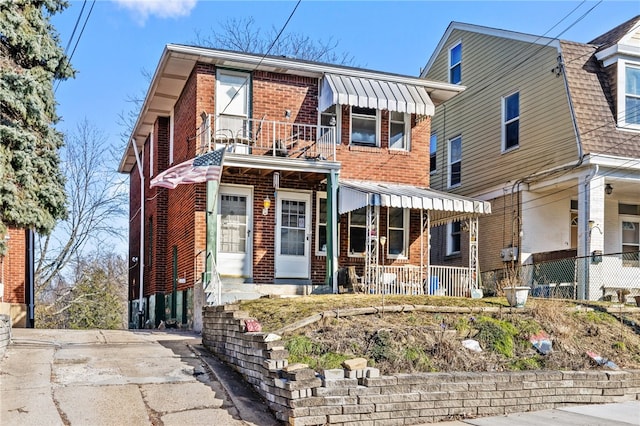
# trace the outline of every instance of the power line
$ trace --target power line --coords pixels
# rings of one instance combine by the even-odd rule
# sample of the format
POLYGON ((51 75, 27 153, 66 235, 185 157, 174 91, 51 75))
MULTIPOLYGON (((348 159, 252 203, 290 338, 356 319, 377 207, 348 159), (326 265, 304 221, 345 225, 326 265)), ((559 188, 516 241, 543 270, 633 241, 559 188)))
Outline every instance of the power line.
MULTIPOLYGON (((72 51, 70 55, 66 60, 67 64, 71 64, 71 61, 80 41, 82 37, 90 16, 95 5, 95 0, 93 0, 90 8, 84 20, 84 22, 79 34, 76 40, 72 51)), ((86 0, 85 0, 79 15, 74 26, 73 31, 65 49, 65 56, 67 55, 68 49, 71 44, 80 20, 86 4, 86 0)), ((54 90, 54 95, 59 87, 62 80, 58 80, 58 81, 54 90)))

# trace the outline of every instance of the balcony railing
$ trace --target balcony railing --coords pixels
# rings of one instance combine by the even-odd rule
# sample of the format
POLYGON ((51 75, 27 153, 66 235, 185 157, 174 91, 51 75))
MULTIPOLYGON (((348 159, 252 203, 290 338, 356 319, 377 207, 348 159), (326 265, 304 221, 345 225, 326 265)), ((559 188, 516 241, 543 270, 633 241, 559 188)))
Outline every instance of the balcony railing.
POLYGON ((465 267, 431 266, 427 268, 413 265, 395 266, 385 266, 375 265, 365 271, 364 286, 365 292, 372 294, 399 294, 420 295, 425 294, 441 296, 464 297, 471 297, 472 283, 470 269, 465 267))
POLYGON ((324 126, 266 120, 225 115, 221 116, 208 115, 199 129, 200 141, 197 151, 197 155, 225 146, 230 153, 249 155, 265 155, 290 159, 323 160, 335 161, 336 148, 336 132, 334 126, 324 126))

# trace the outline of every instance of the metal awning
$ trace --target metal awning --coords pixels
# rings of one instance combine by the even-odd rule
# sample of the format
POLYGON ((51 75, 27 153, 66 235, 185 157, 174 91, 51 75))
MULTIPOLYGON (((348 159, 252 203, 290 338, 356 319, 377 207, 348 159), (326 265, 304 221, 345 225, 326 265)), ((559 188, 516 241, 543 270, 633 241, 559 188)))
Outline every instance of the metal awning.
POLYGON ((403 184, 350 180, 339 180, 339 187, 338 207, 340 215, 369 205, 376 206, 429 210, 432 214, 432 224, 436 225, 455 220, 459 220, 491 213, 491 206, 489 202, 474 199, 424 188, 403 184))
POLYGON ((432 116, 434 112, 434 105, 429 96, 426 88, 418 84, 413 84, 388 80, 379 80, 368 78, 327 73, 324 75, 319 102, 319 108, 322 112, 334 104, 346 105, 398 112, 432 116))

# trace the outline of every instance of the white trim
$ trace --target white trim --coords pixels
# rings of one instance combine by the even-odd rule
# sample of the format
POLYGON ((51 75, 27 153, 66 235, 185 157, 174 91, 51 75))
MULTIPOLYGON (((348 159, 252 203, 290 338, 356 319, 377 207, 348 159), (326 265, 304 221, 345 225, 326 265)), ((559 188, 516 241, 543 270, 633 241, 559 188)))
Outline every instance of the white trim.
MULTIPOLYGON (((624 252, 623 247, 624 245, 637 246, 633 243, 629 243, 625 244, 623 240, 623 222, 631 222, 637 224, 638 227, 640 227, 640 215, 619 215, 618 217, 619 221, 618 225, 619 229, 620 243, 620 252, 622 253, 624 252)), ((636 266, 631 265, 627 266, 624 265, 624 262, 621 258, 621 263, 623 267, 640 267, 640 263, 636 266)), ((640 244, 637 245, 638 250, 640 250, 640 244)))
MULTIPOLYGON (((375 133, 376 131, 375 139, 376 139, 374 144, 358 143, 354 144, 352 139, 353 129, 353 106, 350 106, 349 113, 350 124, 349 127, 350 131, 349 136, 349 145, 352 145, 368 147, 381 147, 381 123, 380 110, 375 109, 371 108, 366 108, 375 111, 375 133)), ((361 114, 360 114, 360 116, 366 116, 361 114)))
POLYGON ((216 210, 217 218, 217 231, 216 264, 222 275, 228 274, 229 270, 225 271, 225 266, 232 265, 234 261, 238 262, 240 257, 244 257, 242 270, 240 274, 235 273, 230 275, 231 276, 248 278, 253 276, 253 243, 254 203, 254 187, 250 185, 228 184, 220 184, 217 196, 216 210), (222 195, 241 196, 246 197, 246 222, 246 240, 245 253, 241 255, 223 252, 220 247, 222 222, 221 214, 222 200, 221 202, 222 195))
POLYGON ((311 251, 312 215, 312 191, 304 190, 293 190, 280 188, 275 196, 276 210, 276 215, 275 238, 274 245, 275 251, 274 262, 275 278, 309 279, 311 276, 311 251), (284 255, 280 253, 281 246, 282 212, 282 201, 300 201, 305 203, 305 221, 304 226, 298 228, 304 228, 305 236, 303 255, 284 255), (282 265, 290 266, 289 270, 283 271, 282 265))
MULTIPOLYGON (((392 207, 387 207, 387 229, 386 231, 387 243, 385 246, 385 255, 387 259, 399 259, 404 260, 409 258, 409 247, 410 215, 409 217, 410 210, 406 208, 392 207), (403 217, 403 225, 402 229, 403 233, 403 246, 401 254, 389 254, 390 240, 390 234, 389 213, 390 209, 401 209, 403 217)), ((394 230, 398 230, 395 227, 394 230)))
POLYGON ((460 182, 452 185, 451 180, 451 164, 452 166, 451 157, 451 144, 455 139, 460 139, 460 159, 459 161, 461 165, 462 157, 462 135, 457 135, 447 140, 447 188, 455 188, 461 186, 462 183, 461 178, 462 171, 462 167, 460 167, 460 182))
POLYGON ((462 51, 463 47, 461 39, 458 39, 455 43, 451 44, 448 50, 448 60, 447 64, 448 76, 448 83, 453 84, 462 84, 462 51), (460 65, 460 81, 453 83, 451 77, 451 72, 454 67, 460 65), (460 46, 461 55, 460 57, 460 61, 452 65, 452 50, 459 46, 460 46))
POLYGON ((173 165, 174 161, 174 108, 172 108, 171 111, 169 119, 169 124, 170 128, 169 135, 169 165, 173 165))
POLYGON ((433 132, 430 136, 429 142, 430 154, 430 175, 435 175, 438 171, 437 163, 438 153, 438 137, 437 132, 433 132), (436 147, 434 155, 436 160, 435 163, 435 167, 432 172, 431 169, 431 142, 433 137, 435 137, 435 142, 436 147))
MULTIPOLYGON (((318 256, 326 257, 327 252, 325 246, 325 251, 321 251, 319 247, 320 225, 320 200, 322 199, 327 200, 327 191, 317 191, 315 199, 316 199, 315 210, 315 221, 314 225, 315 233, 315 240, 314 247, 315 255, 318 256)), ((327 226, 327 222, 324 222, 325 230, 327 226)), ((328 218, 328 211, 327 213, 326 213, 328 218)), ((335 234, 339 236, 339 233, 335 234)))
MULTIPOLYGON (((388 139, 387 143, 390 150, 399 151, 411 151, 411 114, 405 113, 401 113, 403 116, 403 127, 404 125, 403 133, 403 146, 399 148, 391 146, 391 127, 392 121, 391 116, 395 112, 389 111, 388 128, 388 139)), ((394 121, 395 123, 399 123, 399 121, 394 121)))
POLYGON ((151 131, 149 135, 150 141, 149 167, 150 171, 149 177, 153 177, 154 173, 154 138, 155 124, 151 126, 151 131))
MULTIPOLYGON (((640 130, 640 123, 636 124, 634 123, 626 124, 626 100, 627 96, 626 87, 626 72, 627 68, 632 68, 640 70, 640 61, 635 61, 620 59, 618 60, 617 75, 617 127, 618 127, 630 130, 640 130)), ((634 95, 635 97, 639 95, 634 95)), ((638 112, 639 116, 640 112, 638 112)))
POLYGON ((517 90, 509 94, 501 97, 501 152, 503 153, 510 152, 519 148, 520 146, 520 131, 518 131, 518 143, 511 147, 506 148, 506 129, 507 125, 518 120, 518 124, 520 128, 520 99, 519 94, 521 93, 517 90), (518 94, 518 116, 509 120, 506 119, 506 105, 507 107, 506 99, 518 94))
POLYGON ((357 258, 363 258, 366 251, 366 232, 367 228, 366 221, 367 221, 366 216, 366 205, 365 207, 361 207, 348 212, 347 227, 347 253, 348 257, 357 258), (364 241, 365 246, 363 252, 351 252, 351 230, 352 226, 351 221, 351 217, 353 212, 359 209, 365 209, 365 221, 363 225, 354 225, 358 228, 363 228, 365 231, 365 243, 364 241))

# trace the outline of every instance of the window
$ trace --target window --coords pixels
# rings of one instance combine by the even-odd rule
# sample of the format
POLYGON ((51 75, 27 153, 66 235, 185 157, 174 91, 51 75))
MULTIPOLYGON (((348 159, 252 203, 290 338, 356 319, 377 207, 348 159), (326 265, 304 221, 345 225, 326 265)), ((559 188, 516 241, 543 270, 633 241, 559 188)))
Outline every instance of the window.
MULTIPOLYGON (((335 129, 335 136, 336 138, 335 143, 338 144, 340 143, 340 121, 337 115, 337 111, 341 111, 338 105, 333 105, 321 113, 320 117, 320 121, 321 126, 334 127, 335 129)), ((329 130, 323 127, 321 130, 321 135, 325 135, 329 130)))
POLYGON ((631 66, 627 65, 625 68, 625 96, 624 111, 622 115, 624 115, 626 125, 640 126, 640 66, 631 66))
POLYGON ((502 118, 503 122, 502 129, 502 150, 506 151, 519 146, 519 92, 516 92, 502 99, 502 118))
POLYGON ((410 115, 403 113, 392 111, 389 114, 389 148, 392 149, 409 150, 409 143, 408 143, 410 131, 410 115))
POLYGON ((327 197, 326 193, 317 193, 316 214, 316 254, 324 256, 327 252, 327 237, 326 233, 327 227, 327 197))
POLYGON ((459 254, 461 249, 461 230, 460 221, 447 224, 447 255, 459 254))
POLYGON ((640 267, 640 218, 623 217, 621 222, 622 242, 622 265, 628 267, 640 267))
POLYGON ((449 157, 448 166, 448 186, 451 187, 459 186, 461 183, 461 160, 462 140, 461 136, 456 137, 456 138, 449 140, 448 159, 449 157))
POLYGON ((378 111, 374 109, 357 107, 353 106, 351 110, 351 143, 357 145, 378 146, 378 111))
POLYGON ((457 84, 461 83, 461 72, 462 50, 462 45, 459 41, 454 47, 449 50, 449 82, 453 84, 457 84))
POLYGON ((436 134, 432 134, 430 138, 430 173, 433 173, 437 171, 437 136, 436 134))
POLYGON ((359 255, 365 252, 366 238, 366 206, 353 211, 349 215, 349 255, 359 255))
POLYGON ((218 69, 216 77, 216 92, 215 96, 216 108, 216 112, 218 116, 215 128, 216 135, 222 135, 243 136, 246 126, 246 120, 249 115, 250 75, 249 73, 218 69))
POLYGON ((408 258, 408 253, 407 245, 408 239, 408 219, 409 210, 400 208, 388 208, 388 215, 387 255, 390 258, 408 258))

